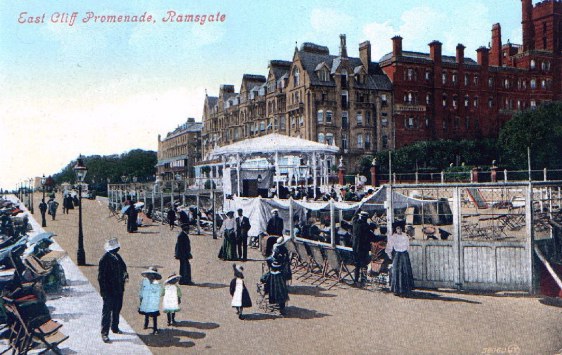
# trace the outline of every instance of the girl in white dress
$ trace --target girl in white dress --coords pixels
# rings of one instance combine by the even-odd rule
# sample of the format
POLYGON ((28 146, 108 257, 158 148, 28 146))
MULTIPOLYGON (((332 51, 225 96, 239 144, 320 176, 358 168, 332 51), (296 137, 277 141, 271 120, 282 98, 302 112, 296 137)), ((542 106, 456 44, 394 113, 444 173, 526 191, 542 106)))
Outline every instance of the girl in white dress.
POLYGON ((182 296, 181 290, 177 284, 180 279, 180 276, 174 273, 168 277, 168 278, 165 282, 164 289, 163 306, 163 310, 167 315, 167 326, 172 326, 170 325, 176 326, 175 316, 176 312, 180 311, 181 298, 182 296))
POLYGON ((252 305, 248 290, 246 288, 244 282, 243 267, 240 265, 233 264, 234 274, 235 277, 231 280, 230 287, 230 293, 232 297, 231 306, 236 308, 239 319, 244 319, 243 314, 243 308, 247 307, 251 307, 252 305))

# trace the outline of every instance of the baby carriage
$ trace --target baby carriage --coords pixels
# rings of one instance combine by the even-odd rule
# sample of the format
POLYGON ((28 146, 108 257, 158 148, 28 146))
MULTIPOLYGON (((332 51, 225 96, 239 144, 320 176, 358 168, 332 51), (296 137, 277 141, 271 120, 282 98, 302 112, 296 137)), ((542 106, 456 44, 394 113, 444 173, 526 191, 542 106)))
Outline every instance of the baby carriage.
POLYGON ((386 242, 382 241, 381 242, 371 243, 371 262, 367 273, 372 284, 380 286, 387 286, 389 283, 389 266, 391 265, 391 261, 386 254, 385 250, 386 242))

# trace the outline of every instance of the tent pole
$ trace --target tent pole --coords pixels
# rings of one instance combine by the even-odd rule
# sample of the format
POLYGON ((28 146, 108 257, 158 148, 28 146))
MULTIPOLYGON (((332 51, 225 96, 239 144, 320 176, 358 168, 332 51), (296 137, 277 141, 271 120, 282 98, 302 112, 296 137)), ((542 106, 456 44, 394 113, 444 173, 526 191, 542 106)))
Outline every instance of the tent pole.
POLYGON ((241 171, 240 167, 241 163, 240 160, 240 156, 238 153, 236 156, 237 163, 236 167, 237 171, 237 196, 242 196, 241 192, 240 179, 240 171, 241 171))
POLYGON ((313 152, 312 157, 313 177, 313 196, 315 200, 317 197, 317 191, 316 193, 317 187, 317 165, 316 167, 317 161, 316 152, 313 152))
POLYGON ((291 196, 289 199, 289 220, 290 238, 294 240, 295 236, 294 237, 294 232, 293 211, 293 199, 291 196))
POLYGON ((335 207, 333 198, 331 198, 330 201, 330 229, 331 241, 331 245, 334 249, 336 247, 335 236, 335 207))

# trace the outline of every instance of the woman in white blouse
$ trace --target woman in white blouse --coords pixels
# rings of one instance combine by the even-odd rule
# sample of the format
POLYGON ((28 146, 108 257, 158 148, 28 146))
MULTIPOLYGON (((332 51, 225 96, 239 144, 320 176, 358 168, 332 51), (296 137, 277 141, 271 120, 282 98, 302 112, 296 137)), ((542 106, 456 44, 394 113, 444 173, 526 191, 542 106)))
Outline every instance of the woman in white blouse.
POLYGON ((396 225, 394 233, 388 236, 388 242, 385 250, 392 262, 392 267, 390 272, 391 284, 391 289, 394 294, 403 297, 409 296, 414 286, 413 273, 408 252, 409 246, 409 236, 403 232, 402 226, 396 225))

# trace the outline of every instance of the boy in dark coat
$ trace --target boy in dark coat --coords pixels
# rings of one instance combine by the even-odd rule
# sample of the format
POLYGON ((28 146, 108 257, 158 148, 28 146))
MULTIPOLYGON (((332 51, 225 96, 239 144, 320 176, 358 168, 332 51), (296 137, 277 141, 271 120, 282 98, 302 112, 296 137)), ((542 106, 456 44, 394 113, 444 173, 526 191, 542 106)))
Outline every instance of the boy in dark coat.
POLYGON ((189 225, 181 225, 182 231, 177 238, 177 242, 175 248, 175 257, 180 263, 180 267, 179 272, 180 276, 179 285, 192 285, 190 259, 192 259, 190 240, 188 235, 189 225))

